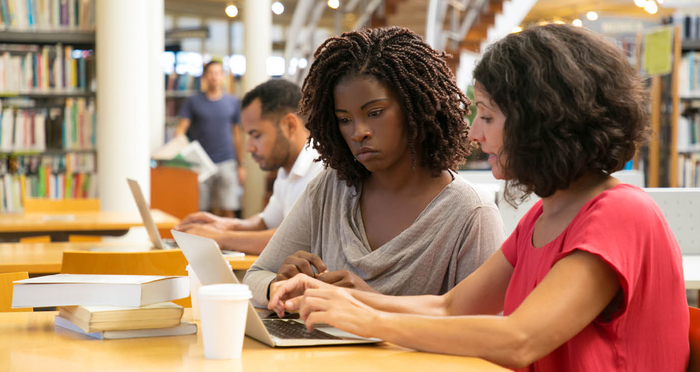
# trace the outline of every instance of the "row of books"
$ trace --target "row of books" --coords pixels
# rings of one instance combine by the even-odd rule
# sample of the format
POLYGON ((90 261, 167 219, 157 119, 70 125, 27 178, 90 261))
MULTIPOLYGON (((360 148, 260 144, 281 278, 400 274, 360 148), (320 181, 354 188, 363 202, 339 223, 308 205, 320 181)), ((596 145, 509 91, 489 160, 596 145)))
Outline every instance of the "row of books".
POLYGON ((97 198, 97 175, 95 171, 95 155, 91 153, 78 154, 69 153, 61 156, 20 156, 0 159, 0 197, 0 213, 9 213, 22 212, 23 197, 57 199, 97 198))
POLYGON ((187 297, 189 293, 189 279, 186 277, 110 275, 81 275, 60 274, 27 279, 14 283, 12 304, 13 308, 32 307, 59 307, 59 312, 55 319, 56 326, 97 338, 104 339, 183 335, 196 333, 197 329, 196 324, 182 321, 183 307, 168 301, 187 297))
POLYGON ((201 78, 186 74, 181 75, 174 72, 166 76, 166 92, 179 91, 200 91, 201 85, 201 78))
POLYGON ((62 28, 75 29, 93 29, 95 24, 95 0, 0 0, 0 29, 13 30, 54 30, 62 28))
POLYGON ((67 198, 97 198, 97 175, 81 173, 71 174, 65 174, 50 174, 42 179, 39 175, 29 176, 21 174, 4 174, 0 179, 2 185, 0 185, 0 213, 21 213, 23 210, 23 197, 38 198, 46 198, 54 200, 59 200, 67 198))
POLYGON ((696 40, 700 39, 700 14, 696 13, 686 13, 678 12, 662 20, 663 25, 664 24, 678 25, 681 30, 681 38, 684 40, 696 40))
POLYGON ((700 187, 700 153, 686 153, 684 154, 679 154, 679 167, 678 178, 679 176, 678 185, 681 187, 700 187))
POLYGON ((61 44, 51 45, 9 44, 0 44, 0 51, 2 55, 0 59, 0 93, 69 92, 92 89, 95 85, 96 77, 95 68, 94 51, 75 49, 71 46, 65 46, 61 44))
POLYGON ((0 100, 0 152, 20 152, 43 151, 47 149, 82 150, 94 149, 96 144, 96 119, 95 100, 82 98, 73 99, 67 98, 63 108, 21 108, 4 106, 0 100))
MULTIPOLYGON (((186 95, 177 96, 177 100, 175 97, 168 97, 172 99, 166 99, 165 108, 166 112, 165 135, 165 143, 169 142, 175 137, 175 133, 177 128, 178 119, 179 112, 186 99, 190 95, 186 95)), ((191 92, 190 92, 192 94, 196 94, 191 92)))
POLYGON ((696 95, 700 97, 700 52, 687 52, 682 57, 679 66, 679 73, 678 77, 679 81, 679 93, 684 96, 692 95, 696 95))
POLYGON ((678 123, 677 134, 677 149, 680 151, 694 151, 692 150, 700 151, 700 112, 696 112, 693 114, 680 116, 678 123))

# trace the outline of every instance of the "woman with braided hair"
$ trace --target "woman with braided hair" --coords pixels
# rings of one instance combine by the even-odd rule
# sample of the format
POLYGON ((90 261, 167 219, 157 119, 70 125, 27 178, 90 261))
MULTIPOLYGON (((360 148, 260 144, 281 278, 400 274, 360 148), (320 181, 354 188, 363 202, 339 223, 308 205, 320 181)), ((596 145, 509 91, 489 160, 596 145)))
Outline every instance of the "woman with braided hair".
POLYGON ((689 353, 688 335, 689 319, 680 249, 661 210, 643 189, 617 181, 611 174, 623 168, 648 136, 647 91, 622 50, 591 30, 554 24, 513 33, 489 47, 474 70, 477 115, 468 134, 488 154, 494 177, 506 180, 506 200, 514 201, 513 187, 542 197, 524 216, 500 249, 478 269, 443 296, 391 296, 335 287, 303 274, 272 286, 269 309, 298 311, 308 328, 323 322, 364 337, 375 337, 406 347, 424 351, 479 357, 520 372, 561 371, 686 371, 689 353))
POLYGON ((470 151, 466 118, 470 102, 458 88, 442 54, 429 47, 418 35, 404 28, 392 27, 349 32, 327 40, 319 47, 302 89, 301 114, 307 116, 310 141, 328 168, 310 183, 243 281, 252 288, 254 304, 267 306, 270 284, 302 273, 337 286, 397 295, 443 294, 479 267, 502 244, 504 232, 499 212, 493 203, 488 203, 465 181, 453 171, 470 151))

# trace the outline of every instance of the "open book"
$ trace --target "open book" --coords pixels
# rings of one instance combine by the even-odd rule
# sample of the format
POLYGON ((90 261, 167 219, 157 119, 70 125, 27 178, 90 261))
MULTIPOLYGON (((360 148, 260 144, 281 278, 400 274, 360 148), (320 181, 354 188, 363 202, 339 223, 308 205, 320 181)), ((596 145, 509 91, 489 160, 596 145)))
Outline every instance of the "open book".
POLYGON ((216 173, 218 169, 201 145, 198 141, 188 142, 187 136, 181 135, 174 138, 162 147, 154 152, 151 157, 155 160, 174 160, 178 159, 194 165, 195 170, 198 174, 198 182, 203 182, 216 173))
POLYGON ((184 276, 107 275, 92 275, 58 274, 27 279, 14 282, 12 307, 42 307, 92 305, 101 306, 129 306, 136 307, 161 302, 165 302, 187 297, 189 293, 189 278, 184 276))

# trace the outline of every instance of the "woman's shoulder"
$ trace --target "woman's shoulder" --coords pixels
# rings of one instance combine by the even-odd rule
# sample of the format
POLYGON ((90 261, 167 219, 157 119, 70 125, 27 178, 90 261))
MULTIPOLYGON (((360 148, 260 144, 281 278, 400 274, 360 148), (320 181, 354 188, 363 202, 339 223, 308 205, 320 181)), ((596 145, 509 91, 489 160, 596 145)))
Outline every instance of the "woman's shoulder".
POLYGON ((587 211, 603 212, 632 219, 646 219, 651 214, 656 214, 658 207, 654 200, 642 189, 636 186, 628 184, 621 183, 611 188, 604 191, 589 201, 587 211))
POLYGON ((486 185, 478 184, 473 184, 456 174, 454 174, 455 179, 446 187, 444 200, 450 203, 457 204, 470 210, 476 209, 484 207, 497 209, 495 202, 496 198, 496 191, 486 185))
POLYGON ((339 179, 336 169, 325 167, 315 178, 311 180, 307 186, 308 192, 311 195, 316 195, 322 193, 329 194, 342 194, 353 191, 355 187, 348 186, 345 181, 339 179))

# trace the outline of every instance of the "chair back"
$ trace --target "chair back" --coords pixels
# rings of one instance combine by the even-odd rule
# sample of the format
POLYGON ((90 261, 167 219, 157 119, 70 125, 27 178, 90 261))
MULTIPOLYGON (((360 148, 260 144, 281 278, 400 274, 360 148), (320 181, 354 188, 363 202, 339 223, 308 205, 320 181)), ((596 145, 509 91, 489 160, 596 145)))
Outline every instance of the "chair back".
MULTIPOLYGON (((62 260, 61 273, 72 274, 132 275, 188 276, 185 267, 189 264, 179 248, 173 250, 162 250, 139 252, 102 252, 80 251, 64 251, 62 260)), ((173 302, 185 307, 191 307, 190 296, 173 302)))
POLYGON ((28 272, 15 272, 13 273, 0 273, 0 312, 31 312, 34 310, 31 308, 22 308, 14 309, 11 307, 12 303, 13 286, 13 282, 19 280, 28 279, 28 272))
POLYGON ((690 355, 687 372, 700 372, 700 309, 692 307, 689 307, 690 322, 689 331, 689 335, 690 355))
POLYGON ((63 199, 59 200, 39 198, 25 198, 23 207, 24 213, 62 213, 85 212, 94 212, 100 210, 100 204, 99 199, 63 199))
MULTIPOLYGON (((23 199, 23 213, 63 214, 86 212, 96 212, 100 210, 100 204, 99 199, 64 199, 58 200, 43 198, 27 198, 23 199)), ((101 237, 95 236, 69 235, 69 241, 74 242, 78 242, 82 241, 89 242, 101 241, 101 237)), ((51 240, 49 236, 38 236, 34 237, 20 238, 20 243, 49 243, 51 240)))
POLYGON ((644 190, 653 198, 663 213, 680 247, 682 254, 700 254, 700 188, 645 188, 644 190))

